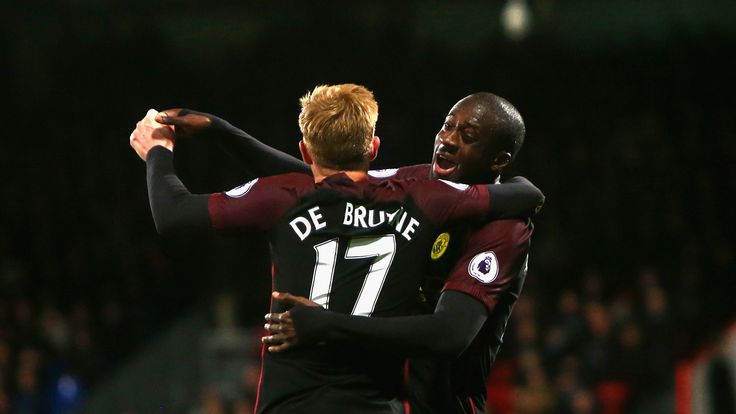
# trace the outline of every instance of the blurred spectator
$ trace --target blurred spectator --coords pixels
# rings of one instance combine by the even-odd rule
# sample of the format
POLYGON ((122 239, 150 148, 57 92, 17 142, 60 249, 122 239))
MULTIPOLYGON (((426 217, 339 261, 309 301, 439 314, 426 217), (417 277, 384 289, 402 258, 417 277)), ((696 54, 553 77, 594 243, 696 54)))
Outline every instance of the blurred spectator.
POLYGON ((191 410, 189 414, 226 414, 227 412, 221 396, 216 390, 210 389, 205 389, 201 395, 199 405, 192 410, 191 410))

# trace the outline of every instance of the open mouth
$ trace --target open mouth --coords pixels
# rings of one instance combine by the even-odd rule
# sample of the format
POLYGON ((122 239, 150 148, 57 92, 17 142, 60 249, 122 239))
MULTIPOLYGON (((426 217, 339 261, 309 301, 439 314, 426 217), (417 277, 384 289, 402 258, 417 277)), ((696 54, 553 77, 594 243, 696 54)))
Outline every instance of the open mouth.
POLYGON ((457 166, 455 162, 450 160, 446 158, 441 154, 437 154, 435 162, 433 167, 436 174, 442 176, 446 176, 452 173, 456 170, 457 166))

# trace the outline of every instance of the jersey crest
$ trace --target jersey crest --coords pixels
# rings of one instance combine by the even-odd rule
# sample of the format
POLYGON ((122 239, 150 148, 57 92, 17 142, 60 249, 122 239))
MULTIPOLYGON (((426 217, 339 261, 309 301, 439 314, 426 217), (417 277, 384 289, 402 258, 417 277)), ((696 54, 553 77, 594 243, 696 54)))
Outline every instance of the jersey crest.
POLYGON ((471 260, 468 266, 468 274, 483 283, 490 283, 494 281, 498 275, 499 271, 499 266, 497 258, 493 251, 489 251, 487 252, 479 253, 471 260))
POLYGON ((437 260, 442 257, 446 250, 449 244, 450 238, 450 234, 446 232, 439 234, 432 247, 430 256, 432 260, 437 260))

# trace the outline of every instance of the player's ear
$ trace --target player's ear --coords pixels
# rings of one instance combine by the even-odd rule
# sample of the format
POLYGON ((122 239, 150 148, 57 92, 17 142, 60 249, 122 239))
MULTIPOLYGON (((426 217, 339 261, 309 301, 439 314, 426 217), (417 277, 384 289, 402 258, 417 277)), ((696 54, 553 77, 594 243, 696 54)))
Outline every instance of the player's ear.
POLYGON ((374 161, 377 156, 380 145, 380 139, 378 136, 374 136, 371 144, 371 148, 370 161, 374 161))
POLYGON ((299 141, 299 149, 303 160, 306 164, 311 165, 313 164, 313 160, 303 139, 299 141))
POLYGON ((501 173, 510 163, 512 158, 510 153, 505 151, 501 151, 494 157, 491 169, 497 173, 501 173))

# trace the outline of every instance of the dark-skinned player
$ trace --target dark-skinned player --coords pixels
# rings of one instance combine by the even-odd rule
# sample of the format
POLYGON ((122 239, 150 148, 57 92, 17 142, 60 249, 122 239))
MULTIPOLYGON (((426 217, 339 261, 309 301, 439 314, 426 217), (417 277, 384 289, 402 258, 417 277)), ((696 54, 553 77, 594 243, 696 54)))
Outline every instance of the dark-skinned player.
MULTIPOLYGON (((417 273, 417 255, 423 240, 431 245, 432 230, 449 223, 486 214, 493 203, 502 200, 497 186, 461 186, 429 181, 426 176, 376 180, 366 175, 367 157, 349 168, 329 162, 330 148, 317 146, 316 139, 307 139, 308 131, 300 122, 305 138, 301 147, 303 157, 312 169, 313 177, 292 174, 255 180, 228 193, 198 196, 189 194, 174 174, 171 151, 156 146, 140 156, 147 160, 150 202, 158 230, 203 228, 261 230, 269 230, 275 270, 274 283, 277 289, 288 290, 309 296, 326 308, 355 315, 380 317, 406 314, 411 305, 412 272, 417 273), (316 254, 314 269, 303 275, 308 259, 316 254)), ((396 377, 384 375, 396 368, 390 356, 379 351, 356 360, 339 351, 342 347, 305 346, 280 356, 264 355, 264 378, 258 412, 392 412, 391 396, 396 377), (319 364, 324 364, 328 369, 320 371, 319 364)), ((541 200, 539 192, 529 192, 525 199, 530 210, 541 200)), ((131 141, 134 148, 153 132, 144 128, 131 141)), ((364 151, 364 155, 375 154, 377 145, 375 137, 370 151, 364 151)), ((275 303, 273 311, 284 310, 275 303)), ((170 139, 163 147, 174 146, 170 139)))

